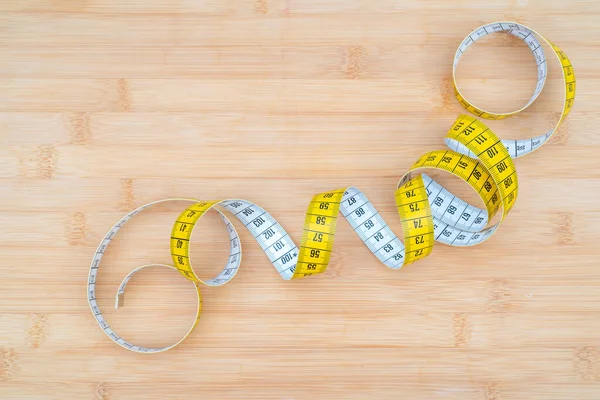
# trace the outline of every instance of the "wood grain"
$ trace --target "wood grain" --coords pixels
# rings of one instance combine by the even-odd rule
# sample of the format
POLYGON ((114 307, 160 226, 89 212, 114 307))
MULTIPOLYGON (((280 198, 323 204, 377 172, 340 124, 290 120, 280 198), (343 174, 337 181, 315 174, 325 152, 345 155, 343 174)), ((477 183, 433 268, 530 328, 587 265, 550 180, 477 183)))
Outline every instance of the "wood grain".
MULTIPOLYGON (((497 1, 277 0, 0 0, 0 222, 0 397, 8 399, 239 399, 339 399, 590 400, 600 399, 600 298, 598 182, 600 171, 597 100, 600 90, 598 47, 600 6, 596 1, 549 2, 540 0, 497 1), (329 270, 322 276, 284 283, 248 233, 240 228, 244 249, 243 267, 229 286, 203 289, 204 309, 198 328, 181 346, 163 354, 144 356, 123 350, 105 337, 90 314, 85 294, 89 262, 99 240, 125 210, 165 197, 247 198, 269 210, 299 242, 305 208, 312 194, 353 184, 363 190, 397 234, 401 230, 392 195, 399 176, 425 151, 443 148, 443 135, 462 110, 451 93, 451 63, 456 46, 475 26, 498 20, 515 20, 544 33, 571 57, 578 80, 578 92, 572 112, 551 143, 517 162, 521 195, 505 224, 488 243, 465 250, 438 245, 429 258, 399 271, 390 271, 373 258, 345 222, 341 221, 329 270)), ((170 263, 167 238, 178 207, 169 205, 139 216, 121 231, 104 259, 97 292, 103 312, 116 331, 136 344, 157 346, 174 342, 185 332, 195 312, 192 286, 173 271, 158 270, 137 275, 128 288, 126 306, 116 311, 111 305, 119 282, 131 269, 149 262, 170 263)), ((459 64, 460 88, 479 105, 505 112, 526 103, 535 81, 534 61, 520 42, 499 34, 474 47, 459 64)), ((524 113, 489 126, 505 138, 529 137, 545 132, 557 118, 561 103, 560 66, 551 58, 549 82, 540 99, 524 113)), ((225 231, 212 216, 199 226, 193 256, 204 277, 216 272, 226 258, 225 231)), ((450 188, 466 188, 444 176, 450 188)))

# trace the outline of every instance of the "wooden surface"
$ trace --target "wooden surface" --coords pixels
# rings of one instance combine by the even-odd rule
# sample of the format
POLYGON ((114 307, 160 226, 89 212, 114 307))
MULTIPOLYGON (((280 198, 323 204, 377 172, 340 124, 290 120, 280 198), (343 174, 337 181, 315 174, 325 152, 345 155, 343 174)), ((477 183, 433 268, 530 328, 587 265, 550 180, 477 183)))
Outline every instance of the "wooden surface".
MULTIPOLYGON (((600 90, 598 49, 600 6, 596 1, 555 1, 221 0, 1 0, 0 15, 0 399, 335 399, 590 400, 600 398, 600 208, 597 202, 600 171, 597 101, 600 90), (139 355, 123 350, 107 338, 92 318, 85 295, 89 264, 98 241, 126 210, 153 200, 170 197, 247 198, 269 210, 299 242, 306 205, 313 193, 351 185, 362 188, 398 235, 401 231, 392 195, 399 176, 425 151, 443 148, 443 135, 462 110, 451 93, 451 62, 457 45, 476 26, 498 20, 515 20, 544 33, 570 56, 579 82, 575 108, 550 145, 516 162, 521 186, 520 199, 495 237, 479 247, 460 249, 438 245, 429 258, 396 272, 385 268, 367 251, 345 221, 340 222, 332 264, 325 275, 291 282, 282 281, 246 230, 240 229, 244 247, 243 267, 229 286, 203 289, 204 309, 198 328, 177 348, 158 355, 139 355)), ((167 237, 180 205, 149 211, 126 226, 108 252, 101 267, 98 293, 103 312, 116 331, 138 345, 160 346, 178 340, 194 318, 194 292, 189 283, 171 270, 145 272, 131 281, 124 309, 113 310, 113 296, 124 274, 145 262, 170 262, 167 237)), ((534 61, 523 44, 501 34, 470 49, 459 67, 460 85, 475 103, 503 111, 525 103, 535 83, 534 61)), ((503 138, 530 137, 544 132, 559 115, 561 86, 556 61, 551 57, 550 79, 541 98, 522 115, 489 124, 503 138)), ((226 256, 225 231, 212 216, 197 230, 194 257, 205 278, 218 270, 226 256)), ((465 188, 444 176, 451 187, 465 188)))

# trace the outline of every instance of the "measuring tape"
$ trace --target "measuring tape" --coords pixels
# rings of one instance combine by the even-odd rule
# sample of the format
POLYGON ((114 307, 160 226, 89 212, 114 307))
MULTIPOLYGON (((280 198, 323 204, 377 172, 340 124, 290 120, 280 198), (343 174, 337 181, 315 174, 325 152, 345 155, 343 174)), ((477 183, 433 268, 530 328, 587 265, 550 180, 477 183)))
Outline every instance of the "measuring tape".
POLYGON ((445 139, 448 150, 431 151, 420 157, 398 183, 395 196, 403 233, 403 240, 399 239, 388 226, 365 194, 355 187, 342 188, 315 195, 308 204, 300 247, 296 245, 284 228, 265 210, 253 202, 242 199, 203 201, 192 199, 170 199, 156 201, 142 206, 125 215, 105 236, 93 256, 88 281, 88 300, 95 319, 106 334, 120 346, 135 352, 154 353, 167 350, 182 342, 197 325, 201 310, 200 284, 219 286, 231 280, 239 269, 242 257, 241 245, 237 231, 224 212, 230 212, 249 231, 283 279, 287 280, 323 273, 329 264, 339 215, 343 216, 370 251, 384 264, 392 269, 399 269, 430 254, 435 241, 453 246, 470 246, 480 244, 493 235, 514 205, 518 196, 518 178, 512 159, 525 155, 539 148, 549 139, 572 108, 575 94, 575 79, 572 66, 565 53, 550 41, 531 29, 513 22, 498 22, 481 26, 469 34, 457 49, 453 65, 454 92, 459 102, 470 112, 480 118, 498 120, 521 112, 535 101, 541 92, 547 77, 546 58, 538 38, 548 43, 562 65, 565 91, 562 113, 555 127, 544 135, 522 140, 501 140, 482 122, 473 116, 461 115, 451 127, 445 139), (120 228, 137 214, 157 204, 174 201, 193 203, 182 211, 174 223, 170 239, 170 251, 174 265, 152 264, 139 267, 127 275, 117 291, 116 308, 123 305, 126 285, 134 274, 150 266, 176 269, 195 286, 198 302, 196 317, 187 334, 175 344, 158 348, 137 346, 123 339, 111 329, 99 309, 95 289, 100 262, 106 249, 120 228), (538 80, 534 93, 525 106, 515 112, 497 113, 484 110, 472 104, 461 94, 456 81, 456 68, 463 53, 480 38, 496 32, 506 32, 523 40, 530 48, 537 62, 538 80), (230 252, 226 265, 217 276, 205 281, 200 279, 193 268, 189 250, 194 228, 203 215, 210 211, 218 212, 228 231, 230 252), (475 190, 485 205, 483 209, 474 206, 454 195, 422 171, 426 169, 442 170, 460 178, 475 190), (489 223, 501 209, 499 221, 488 227, 489 223))

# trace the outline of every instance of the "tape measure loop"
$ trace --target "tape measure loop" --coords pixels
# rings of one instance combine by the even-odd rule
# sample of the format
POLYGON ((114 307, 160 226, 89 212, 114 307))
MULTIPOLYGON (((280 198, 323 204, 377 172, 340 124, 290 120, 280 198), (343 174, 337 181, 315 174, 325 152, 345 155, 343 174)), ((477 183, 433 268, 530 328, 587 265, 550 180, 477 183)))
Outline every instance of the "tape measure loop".
POLYGON ((523 111, 531 105, 539 96, 544 86, 547 75, 547 66, 546 59, 543 48, 535 36, 534 31, 520 24, 509 22, 498 22, 481 26, 470 33, 467 37, 459 46, 456 52, 453 65, 453 81, 455 94, 460 103, 469 111, 481 118, 495 120, 505 118, 523 111), (531 51, 536 61, 538 73, 538 78, 536 86, 532 95, 526 104, 519 109, 514 111, 503 113, 487 111, 481 108, 476 106, 462 95, 458 86, 456 76, 456 70, 460 59, 470 46, 483 37, 500 32, 504 32, 512 35, 524 41, 531 51))
MULTIPOLYGON (((88 279, 87 290, 87 295, 89 306, 96 321, 107 336, 121 347, 139 353, 155 353, 165 351, 174 347, 183 341, 193 330, 197 324, 201 313, 201 296, 199 287, 195 285, 197 296, 197 310, 195 320, 184 337, 174 344, 164 347, 157 348, 138 346, 133 344, 119 336, 110 326, 104 317, 100 309, 96 296, 96 288, 98 272, 101 261, 108 247, 118 232, 128 221, 141 212, 155 205, 168 202, 195 202, 195 200, 179 198, 180 199, 170 199, 160 200, 146 204, 131 211, 122 218, 109 230, 100 243, 92 258, 88 279)), ((115 309, 123 305, 125 289, 132 276, 143 269, 150 267, 164 267, 176 269, 175 267, 163 264, 151 264, 139 267, 130 272, 123 280, 117 291, 115 305, 115 309)))
POLYGON ((195 282, 200 282, 210 286, 219 286, 225 284, 233 278, 239 269, 242 255, 240 239, 235 228, 231 222, 216 206, 220 205, 223 202, 217 201, 206 201, 199 202, 185 209, 178 217, 173 226, 170 241, 170 248, 171 254, 175 267, 185 278, 195 282), (221 272, 215 277, 207 281, 201 280, 196 274, 192 266, 190 254, 190 246, 194 230, 197 223, 203 215, 212 210, 217 212, 226 226, 229 239, 230 253, 227 263, 221 272))
POLYGON ((470 33, 460 44, 455 54, 452 71, 453 83, 455 97, 466 110, 480 118, 494 120, 499 120, 520 113, 530 106, 540 95, 547 79, 548 71, 547 61, 542 44, 538 38, 549 46, 559 61, 562 69, 564 91, 562 112, 554 127, 545 134, 526 139, 514 140, 501 140, 512 158, 517 158, 528 154, 540 148, 556 131, 573 106, 576 88, 576 82, 573 67, 569 59, 562 50, 549 40, 529 27, 513 22, 495 22, 481 26, 470 33), (490 112, 476 106, 464 97, 458 86, 456 75, 456 71, 459 60, 465 51, 480 38, 498 32, 506 32, 523 40, 530 49, 536 61, 537 75, 537 83, 531 98, 524 106, 517 110, 505 113, 490 112))

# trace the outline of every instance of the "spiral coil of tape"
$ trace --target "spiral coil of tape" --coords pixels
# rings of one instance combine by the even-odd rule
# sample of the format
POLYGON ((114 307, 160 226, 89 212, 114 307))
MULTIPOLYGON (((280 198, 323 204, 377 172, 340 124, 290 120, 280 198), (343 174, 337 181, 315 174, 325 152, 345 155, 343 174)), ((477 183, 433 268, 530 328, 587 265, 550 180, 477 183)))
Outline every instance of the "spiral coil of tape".
POLYGON ((546 143, 573 107, 576 86, 573 68, 566 54, 552 42, 530 28, 514 22, 496 22, 474 29, 458 46, 453 64, 454 95, 467 111, 482 119, 499 120, 523 111, 539 97, 545 84, 548 69, 546 57, 539 39, 548 44, 561 64, 565 90, 562 113, 555 127, 543 135, 519 140, 501 140, 481 120, 469 115, 461 115, 451 127, 444 141, 449 150, 437 150, 422 155, 401 178, 394 193, 403 232, 403 241, 395 235, 365 195, 355 187, 342 188, 314 195, 307 209, 301 242, 299 248, 276 219, 258 205, 243 199, 204 201, 193 199, 165 199, 146 204, 130 212, 112 227, 102 240, 92 258, 87 287, 88 302, 95 319, 104 332, 118 345, 135 352, 154 353, 168 350, 179 344, 193 331, 199 320, 202 305, 200 285, 220 286, 231 280, 239 269, 242 257, 241 243, 235 227, 224 213, 230 212, 248 229, 283 279, 287 280, 323 273, 326 269, 332 252, 338 217, 343 216, 366 246, 383 264, 395 270, 429 255, 435 242, 456 246, 470 246, 482 243, 494 234, 517 200, 519 188, 517 174, 513 159, 529 154, 546 143), (112 330, 100 311, 96 297, 97 274, 103 254, 121 227, 137 214, 157 204, 172 201, 184 201, 193 203, 179 215, 173 226, 169 245, 174 266, 159 264, 144 265, 131 271, 122 282, 117 292, 116 307, 122 306, 126 285, 134 274, 148 267, 175 268, 194 285, 198 300, 196 318, 186 335, 175 344, 158 348, 137 346, 125 340, 112 330), (529 101, 521 109, 507 113, 494 113, 475 106, 463 96, 457 85, 456 68, 463 53, 478 40, 497 32, 503 32, 516 36, 528 45, 537 62, 537 85, 529 101), (226 265, 216 277, 203 282, 195 273, 190 258, 189 250, 193 230, 200 218, 209 211, 217 212, 228 229, 230 252, 226 265), (460 178, 475 190, 485 205, 485 209, 478 208, 454 195, 421 171, 425 169, 443 170, 460 178), (500 222, 487 226, 500 209, 500 222))

